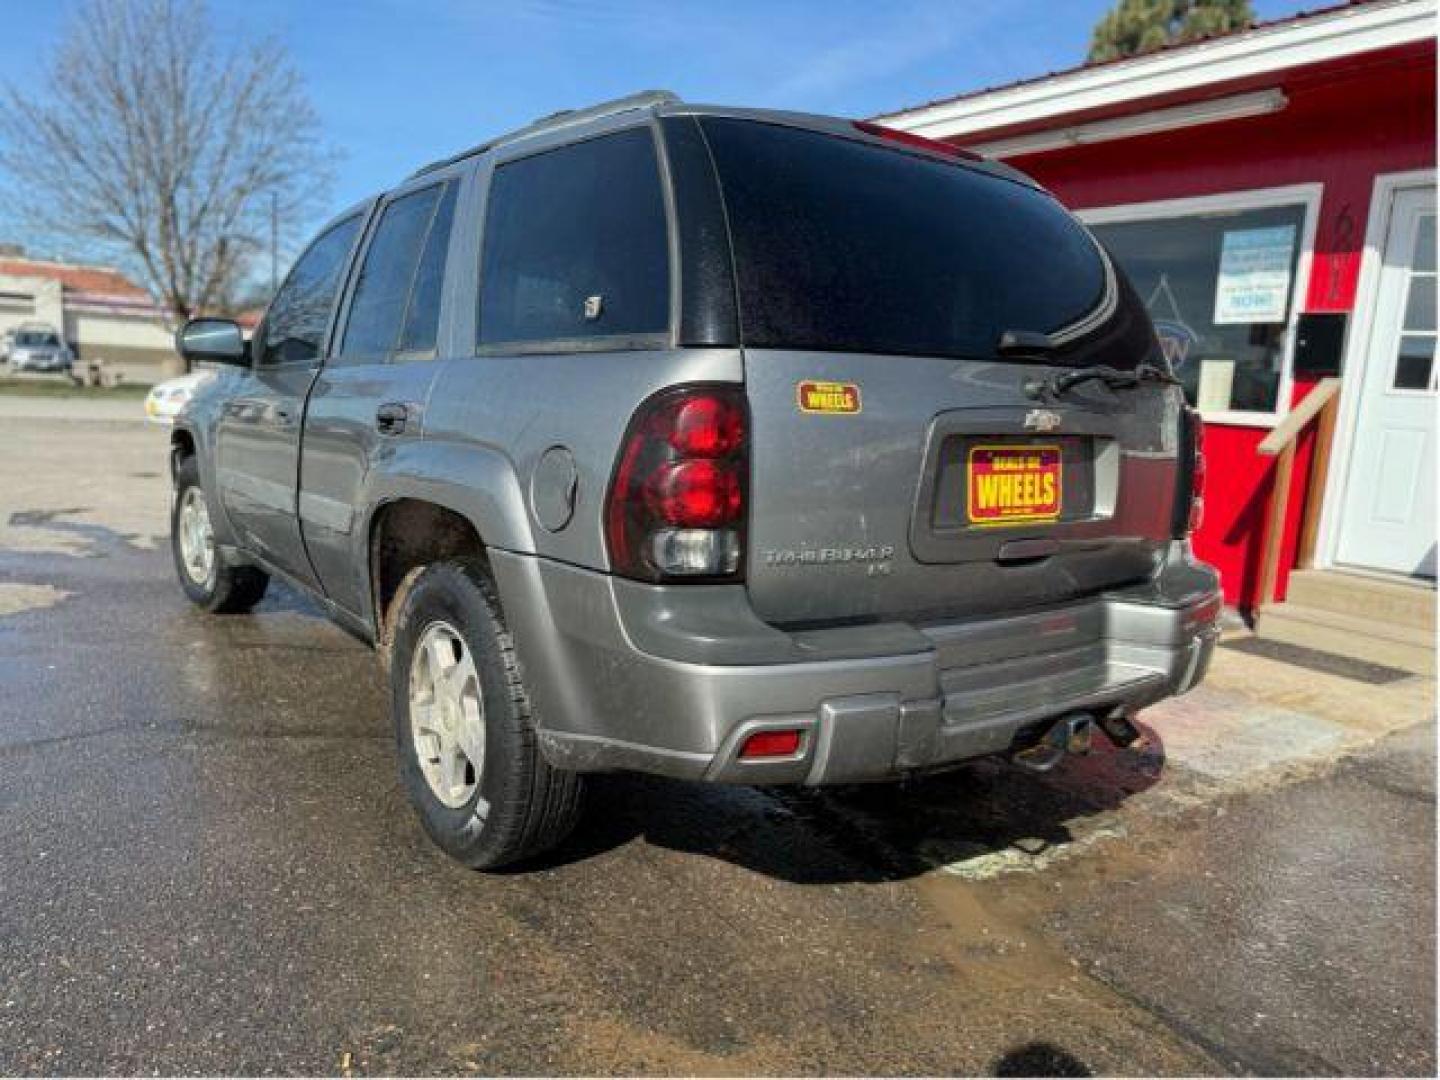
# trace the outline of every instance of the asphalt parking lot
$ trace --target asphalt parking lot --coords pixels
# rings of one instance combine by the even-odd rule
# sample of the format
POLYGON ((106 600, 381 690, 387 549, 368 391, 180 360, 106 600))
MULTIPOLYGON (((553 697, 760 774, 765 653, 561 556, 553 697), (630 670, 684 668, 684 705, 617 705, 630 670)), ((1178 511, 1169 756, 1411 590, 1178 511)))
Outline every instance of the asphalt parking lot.
POLYGON ((908 786, 815 793, 708 788, 614 775, 592 785, 586 822, 559 854, 526 872, 481 876, 450 863, 426 841, 398 786, 379 676, 370 653, 281 587, 251 616, 211 619, 189 610, 174 582, 167 545, 165 431, 101 414, 66 422, 0 397, 0 1069, 3 1073, 548 1073, 1435 1074, 1435 744, 1433 691, 1421 678, 1375 687, 1225 650, 1201 691, 1146 714, 1144 746, 1097 753, 1041 778, 992 761, 908 786))

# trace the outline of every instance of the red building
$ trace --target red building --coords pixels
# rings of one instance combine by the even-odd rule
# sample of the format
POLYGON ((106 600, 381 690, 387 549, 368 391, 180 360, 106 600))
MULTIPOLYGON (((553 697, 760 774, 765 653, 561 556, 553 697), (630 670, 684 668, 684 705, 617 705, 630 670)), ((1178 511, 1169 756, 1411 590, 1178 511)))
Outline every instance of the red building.
POLYGON ((1436 11, 1434 0, 1382 0, 1327 9, 1149 55, 1080 68, 877 117, 889 126, 961 144, 1014 164, 1043 183, 1093 227, 1146 299, 1168 354, 1206 420, 1209 473, 1204 523, 1194 542, 1199 555, 1221 568, 1228 601, 1248 610, 1285 597, 1290 571, 1298 564, 1433 583, 1436 557, 1435 302, 1436 11))

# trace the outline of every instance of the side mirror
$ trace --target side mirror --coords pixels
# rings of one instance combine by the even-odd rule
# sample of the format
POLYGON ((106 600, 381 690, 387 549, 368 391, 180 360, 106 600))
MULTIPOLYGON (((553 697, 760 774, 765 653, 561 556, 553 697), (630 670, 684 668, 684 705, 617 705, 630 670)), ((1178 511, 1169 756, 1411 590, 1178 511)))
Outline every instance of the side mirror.
POLYGON ((189 363, 206 362, 243 366, 249 365, 249 351, 240 328, 234 321, 215 318, 196 318, 186 323, 176 334, 176 348, 189 363))

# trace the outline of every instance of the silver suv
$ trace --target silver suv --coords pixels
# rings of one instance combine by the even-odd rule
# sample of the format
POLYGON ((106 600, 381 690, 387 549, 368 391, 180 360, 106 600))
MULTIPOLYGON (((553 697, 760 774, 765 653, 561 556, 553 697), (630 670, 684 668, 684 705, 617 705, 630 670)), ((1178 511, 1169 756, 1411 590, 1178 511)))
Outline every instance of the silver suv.
POLYGON ((1037 769, 1087 745, 1093 727, 1125 743, 1137 709, 1196 686, 1211 656, 1221 598, 1215 573, 1192 558, 1187 540, 1200 512, 1200 425, 1165 366, 1143 304, 1086 229, 1025 175, 949 147, 844 119, 696 106, 654 93, 551 118, 421 170, 401 185, 338 216, 298 260, 249 345, 232 322, 196 320, 178 338, 189 359, 229 365, 182 410, 173 435, 174 556, 183 590, 206 611, 245 611, 276 575, 314 596, 337 622, 376 647, 388 675, 403 779, 428 831, 444 850, 475 868, 508 864, 556 844, 576 819, 583 773, 627 768, 697 781, 813 785, 889 780, 1007 752, 1037 769))
POLYGON ((69 372, 73 362, 73 353, 56 330, 46 324, 23 324, 15 329, 6 349, 6 358, 13 373, 24 371, 62 373, 69 372))

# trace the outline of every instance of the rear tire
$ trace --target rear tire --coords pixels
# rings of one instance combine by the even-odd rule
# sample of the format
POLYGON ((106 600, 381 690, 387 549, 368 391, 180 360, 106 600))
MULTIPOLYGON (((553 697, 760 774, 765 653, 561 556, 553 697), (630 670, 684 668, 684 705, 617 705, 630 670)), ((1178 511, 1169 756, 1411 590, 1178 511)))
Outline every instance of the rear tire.
POLYGON ((250 610, 263 596, 269 584, 269 576, 253 566, 232 564, 215 543, 205 492, 201 486, 196 458, 192 455, 177 459, 174 472, 174 498, 171 515, 171 546, 178 578, 187 598, 198 607, 210 613, 241 613, 250 610))
POLYGON ((497 594, 482 564, 474 560, 450 560, 424 567, 404 591, 395 623, 389 676, 402 781, 428 835, 450 856, 474 869, 495 869, 533 857, 561 843, 579 818, 582 787, 580 775, 553 768, 537 747, 530 702, 497 594))

